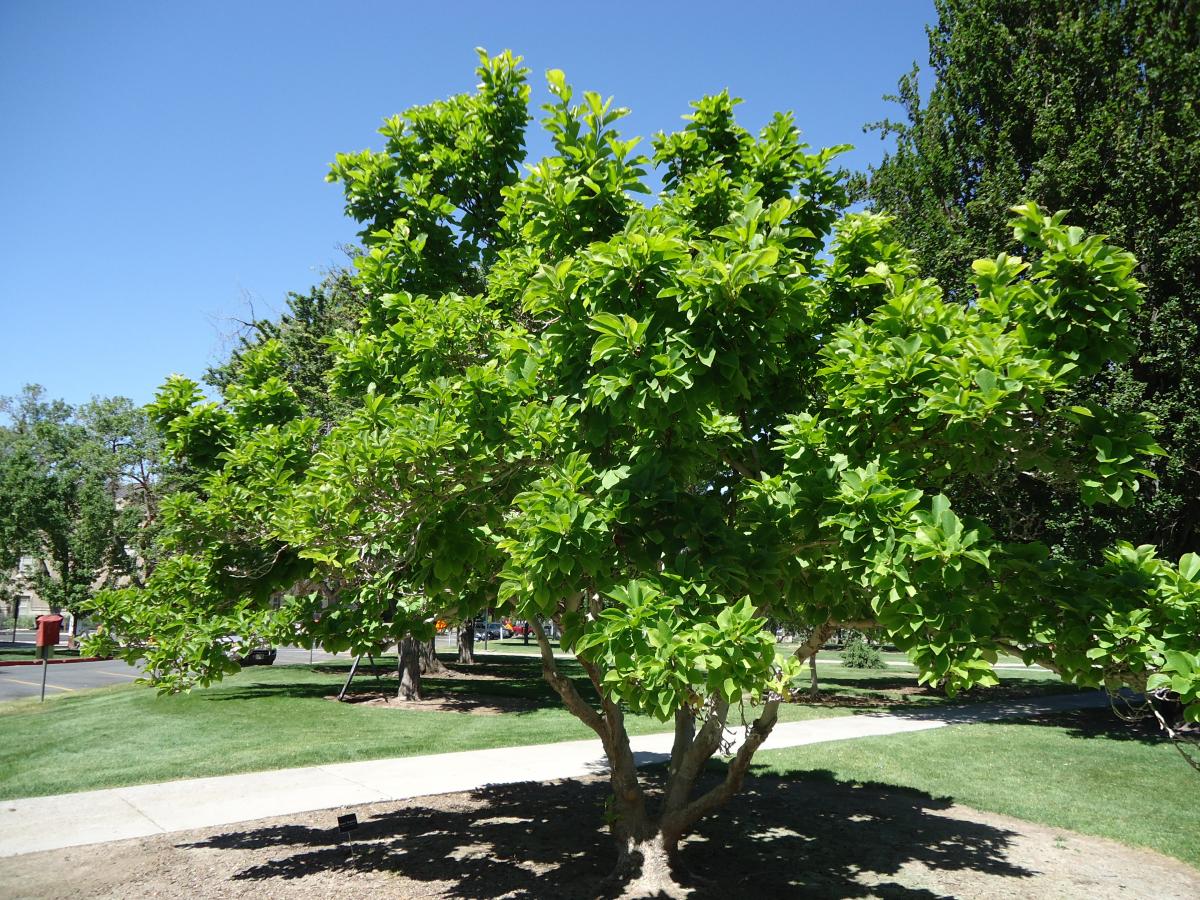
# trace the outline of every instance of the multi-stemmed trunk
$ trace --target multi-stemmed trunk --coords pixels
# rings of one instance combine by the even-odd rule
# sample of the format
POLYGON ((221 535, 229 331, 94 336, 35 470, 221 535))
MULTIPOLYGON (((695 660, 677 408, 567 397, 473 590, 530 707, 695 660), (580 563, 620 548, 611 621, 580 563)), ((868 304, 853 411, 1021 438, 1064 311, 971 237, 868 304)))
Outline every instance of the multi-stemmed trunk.
POLYGON ((779 698, 769 700, 734 753, 721 783, 696 796, 695 786, 709 759, 720 750, 725 740, 728 704, 722 701, 711 704, 700 727, 691 709, 676 711, 675 735, 663 797, 652 813, 640 783, 625 727, 619 716, 608 717, 611 724, 608 750, 615 816, 612 830, 617 841, 618 861, 612 878, 623 886, 626 897, 679 896, 683 891, 676 878, 678 868, 675 858, 679 842, 700 819, 721 807, 740 789, 754 753, 771 732, 776 722, 779 698))
MULTIPOLYGON (((711 700, 701 712, 682 708, 675 713, 675 734, 662 802, 652 812, 639 779, 621 708, 605 695, 600 669, 583 659, 579 660, 601 700, 599 711, 581 697, 573 682, 559 671, 543 628, 537 623, 533 625, 541 652, 543 675, 570 710, 599 736, 609 761, 612 802, 612 830, 617 843, 618 863, 611 879, 623 887, 625 897, 680 896, 684 891, 675 878, 675 855, 680 841, 700 819, 718 809, 740 789, 752 758, 776 723, 780 697, 769 699, 736 748, 720 783, 695 797, 695 786, 708 760, 726 744, 726 726, 729 704, 723 700, 711 700)), ((802 661, 817 651, 833 629, 826 626, 817 629, 796 653, 802 661)))

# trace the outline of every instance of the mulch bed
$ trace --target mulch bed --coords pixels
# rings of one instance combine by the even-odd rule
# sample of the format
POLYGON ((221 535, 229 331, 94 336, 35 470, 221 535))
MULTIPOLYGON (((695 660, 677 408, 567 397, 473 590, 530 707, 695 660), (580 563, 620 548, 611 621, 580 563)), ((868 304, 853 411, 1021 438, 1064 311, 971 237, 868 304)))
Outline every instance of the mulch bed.
MULTIPOLYGON (((446 898, 596 898, 616 858, 611 841, 602 824, 607 784, 595 777, 584 781, 529 783, 353 808, 362 826, 345 842, 335 827, 340 809, 0 860, 0 882, 5 897, 194 898, 314 898, 343 897, 446 898)), ((1155 853, 971 809, 921 793, 838 783, 819 772, 799 780, 753 779, 723 813, 704 823, 682 848, 683 865, 706 883, 695 898, 877 897, 896 898, 1143 898, 1191 900, 1200 896, 1200 872, 1155 853)))

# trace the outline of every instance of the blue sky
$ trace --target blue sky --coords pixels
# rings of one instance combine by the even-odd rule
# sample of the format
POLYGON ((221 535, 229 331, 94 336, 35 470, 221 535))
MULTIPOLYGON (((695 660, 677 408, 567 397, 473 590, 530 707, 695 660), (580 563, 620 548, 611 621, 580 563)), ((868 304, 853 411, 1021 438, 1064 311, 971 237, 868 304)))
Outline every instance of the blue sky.
MULTIPOLYGON (((742 123, 756 129, 777 109, 791 109, 812 145, 853 142, 858 148, 844 159, 856 169, 878 160, 885 146, 862 125, 899 111, 881 99, 913 62, 927 61, 925 24, 933 20, 932 0, 762 3, 455 3, 175 2, 68 2, 8 0, 0 5, 0 396, 13 394, 30 381, 71 402, 117 393, 145 403, 171 371, 197 378, 226 352, 233 318, 279 310, 288 290, 304 290, 345 257, 339 249, 356 231, 342 213, 340 188, 322 180, 335 152, 381 146, 375 130, 387 114, 473 87, 474 47, 519 52, 532 70, 535 104, 545 101, 543 71, 561 67, 578 89, 594 89, 633 109, 623 131, 643 135, 677 127, 690 99, 725 88, 744 98, 742 123)), ((539 154, 546 144, 534 136, 530 150, 539 154)))

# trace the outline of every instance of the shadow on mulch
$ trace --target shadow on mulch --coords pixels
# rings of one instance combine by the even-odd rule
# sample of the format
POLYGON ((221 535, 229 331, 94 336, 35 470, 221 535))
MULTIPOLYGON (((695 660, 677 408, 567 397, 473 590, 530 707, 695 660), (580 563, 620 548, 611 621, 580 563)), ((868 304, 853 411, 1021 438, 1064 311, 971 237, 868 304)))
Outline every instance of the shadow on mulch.
MULTIPOLYGON (((236 871, 231 880, 259 883, 267 895, 274 880, 293 880, 320 873, 386 872, 397 876, 397 896, 432 891, 451 898, 588 898, 603 896, 599 887, 616 862, 612 839, 601 824, 608 785, 601 779, 496 786, 457 796, 420 798, 393 812, 370 817, 353 834, 353 852, 339 840, 332 812, 328 829, 288 825, 229 832, 181 848, 269 851, 269 861, 236 871)), ((896 876, 908 862, 943 871, 970 870, 987 875, 1024 879, 1036 874, 1004 859, 1014 833, 994 826, 936 815, 951 803, 919 792, 840 784, 827 772, 811 772, 798 779, 758 778, 684 844, 681 863, 704 885, 694 897, 859 897, 932 898, 944 895, 900 884, 896 876)))

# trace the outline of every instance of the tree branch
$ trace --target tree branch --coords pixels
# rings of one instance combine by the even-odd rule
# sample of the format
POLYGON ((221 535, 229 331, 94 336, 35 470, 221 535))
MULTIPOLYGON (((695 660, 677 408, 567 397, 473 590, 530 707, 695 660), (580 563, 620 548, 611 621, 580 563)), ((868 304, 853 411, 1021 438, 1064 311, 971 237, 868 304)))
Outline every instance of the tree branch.
POLYGON ((560 696, 568 710, 597 733, 607 748, 609 741, 608 731, 604 718, 583 699, 571 680, 559 671, 551 647, 540 622, 535 615, 529 620, 535 632, 541 654, 543 677, 560 696))
POLYGON ((743 464, 735 460, 728 454, 722 454, 721 457, 723 461, 741 475, 747 479, 756 480, 758 476, 743 464))
POLYGON ((601 735, 610 764, 610 780, 618 806, 618 817, 623 820, 621 828, 638 830, 645 825, 645 795, 638 780, 636 762, 633 755, 624 721, 624 715, 619 705, 608 698, 603 688, 603 681, 599 669, 594 663, 577 656, 578 661, 587 673, 600 696, 603 707, 603 721, 608 736, 601 735))
POLYGON ((752 724, 745 740, 730 763, 724 781, 681 809, 665 812, 662 822, 662 831, 667 838, 678 838, 695 822, 717 809, 739 790, 754 754, 771 732, 777 720, 779 698, 768 700, 759 717, 752 724))
MULTIPOLYGON (((729 705, 726 701, 718 699, 714 704, 709 716, 698 733, 677 756, 680 744, 678 718, 675 745, 672 750, 670 770, 663 803, 664 814, 678 810, 686 805, 696 779, 706 762, 719 748, 724 734, 729 705)), ((683 710, 689 720, 693 721, 689 711, 683 710)))
MULTIPOLYGON (((1010 642, 997 640, 996 646, 1012 655, 1017 656, 1024 660, 1026 651, 1018 646, 1010 642)), ((1034 657, 1037 664, 1052 671, 1061 676, 1062 672, 1060 668, 1054 662, 1051 657, 1040 654, 1034 657)))
MULTIPOLYGON (((797 647, 793 654, 798 661, 803 662, 820 650, 838 626, 831 622, 826 623, 813 629, 806 641, 797 647)), ((852 627, 847 624, 840 627, 852 627)))

